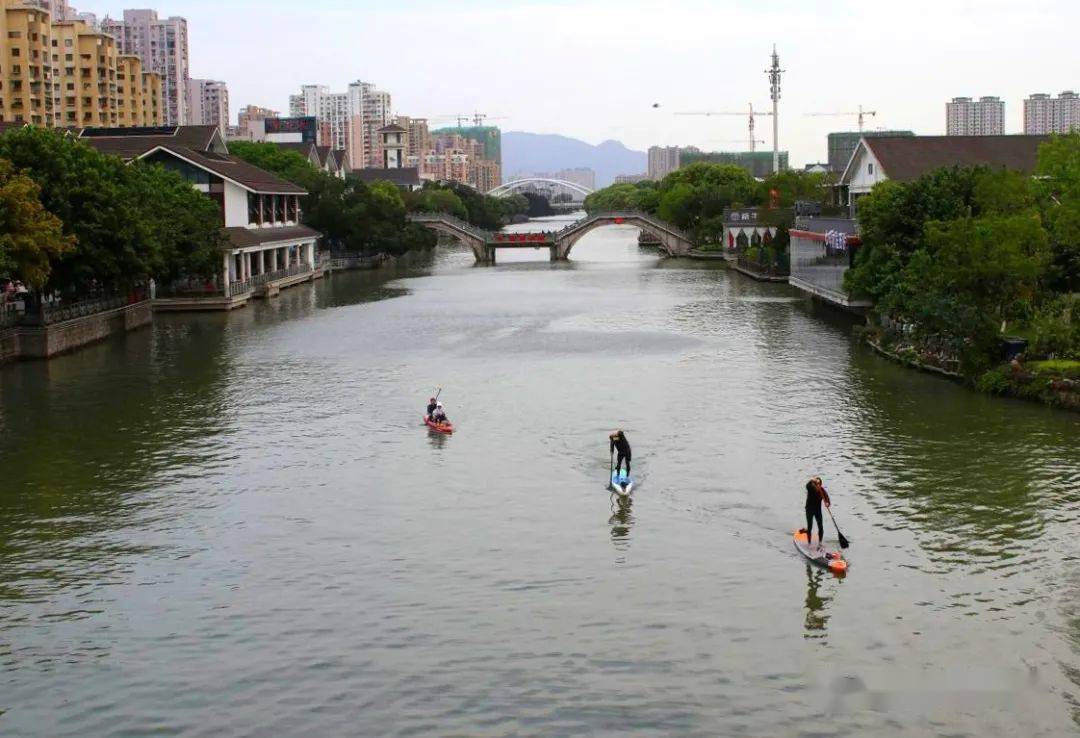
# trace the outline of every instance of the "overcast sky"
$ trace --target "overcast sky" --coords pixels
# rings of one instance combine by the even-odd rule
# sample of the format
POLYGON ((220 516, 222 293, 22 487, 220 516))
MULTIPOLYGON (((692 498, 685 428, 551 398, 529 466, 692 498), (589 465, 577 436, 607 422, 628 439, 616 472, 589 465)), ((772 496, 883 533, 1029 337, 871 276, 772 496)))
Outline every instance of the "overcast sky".
MULTIPOLYGON (((652 144, 696 145, 708 149, 744 149, 747 138, 746 117, 676 117, 674 111, 767 109, 770 104, 765 68, 774 42, 785 70, 780 115, 780 148, 790 150, 793 164, 825 160, 827 132, 856 129, 855 117, 807 117, 807 112, 854 111, 860 103, 879 114, 868 119, 867 128, 907 128, 922 134, 944 134, 944 103, 954 96, 998 95, 1006 101, 1007 132, 1022 132, 1022 100, 1030 93, 1080 88, 1080 2, 1060 0, 909 0, 887 4, 876 0, 774 0, 770 3, 709 0, 437 0, 153 0, 160 15, 182 15, 189 20, 192 76, 224 79, 229 84, 233 120, 239 107, 252 102, 287 112, 287 97, 303 83, 324 83, 336 90, 359 78, 391 91, 395 113, 432 118, 476 111, 505 117, 495 123, 505 130, 559 133, 595 143, 614 138, 641 150, 652 144)), ((71 0, 79 10, 120 16, 124 7, 146 7, 112 0, 71 0)), ((771 119, 759 118, 757 138, 771 142, 771 119)))

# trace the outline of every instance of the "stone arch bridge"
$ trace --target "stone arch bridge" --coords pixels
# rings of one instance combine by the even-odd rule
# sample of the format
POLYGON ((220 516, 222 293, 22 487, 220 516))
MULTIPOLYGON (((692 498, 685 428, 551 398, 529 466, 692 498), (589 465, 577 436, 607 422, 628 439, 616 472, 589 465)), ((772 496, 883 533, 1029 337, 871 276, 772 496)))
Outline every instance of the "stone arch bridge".
POLYGON ((595 229, 615 225, 631 225, 654 237, 668 256, 685 256, 693 246, 690 237, 675 226, 647 213, 634 211, 596 212, 556 232, 534 233, 496 233, 475 227, 460 219, 444 213, 415 213, 408 216, 409 220, 439 233, 451 236, 471 247, 478 263, 495 263, 497 248, 548 248, 552 262, 567 260, 574 245, 585 235, 595 229))

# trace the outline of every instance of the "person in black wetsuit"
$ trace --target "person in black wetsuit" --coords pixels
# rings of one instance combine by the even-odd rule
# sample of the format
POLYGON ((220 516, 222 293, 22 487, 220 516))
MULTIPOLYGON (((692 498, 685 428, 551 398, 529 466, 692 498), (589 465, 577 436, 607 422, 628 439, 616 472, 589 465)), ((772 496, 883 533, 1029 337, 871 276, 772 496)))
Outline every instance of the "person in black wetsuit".
POLYGON ((831 501, 820 477, 814 477, 806 485, 807 495, 805 505, 807 538, 808 544, 812 546, 813 522, 816 519, 819 535, 819 546, 823 544, 823 528, 822 503, 831 508, 831 501))
POLYGON ((618 430, 609 436, 611 454, 618 450, 618 460, 614 470, 618 473, 625 459, 626 467, 626 475, 630 476, 631 448, 622 430, 618 430))
POLYGON ((432 397, 429 401, 426 411, 426 415, 429 419, 432 416, 437 406, 437 402, 436 398, 432 397))

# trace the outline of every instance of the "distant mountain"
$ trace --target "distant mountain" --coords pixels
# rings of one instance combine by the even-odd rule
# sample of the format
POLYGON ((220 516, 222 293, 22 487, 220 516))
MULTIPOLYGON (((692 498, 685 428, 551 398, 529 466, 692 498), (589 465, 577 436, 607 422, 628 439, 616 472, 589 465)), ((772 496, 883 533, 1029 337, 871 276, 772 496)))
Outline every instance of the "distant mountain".
POLYGON ((502 133, 502 155, 504 179, 518 172, 545 172, 552 173, 562 169, 581 167, 592 168, 596 173, 597 187, 603 187, 611 184, 615 176, 621 174, 644 174, 647 168, 647 153, 627 149, 621 142, 609 140, 595 146, 583 141, 559 135, 510 131, 502 133))

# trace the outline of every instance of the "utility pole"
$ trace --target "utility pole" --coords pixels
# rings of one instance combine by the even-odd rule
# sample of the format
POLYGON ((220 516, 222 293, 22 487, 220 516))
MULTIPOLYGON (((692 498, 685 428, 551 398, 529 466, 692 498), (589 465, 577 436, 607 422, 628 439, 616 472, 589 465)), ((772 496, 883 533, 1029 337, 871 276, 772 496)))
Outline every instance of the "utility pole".
POLYGON ((774 43, 771 68, 765 71, 769 75, 772 105, 773 127, 773 173, 779 172, 778 120, 778 106, 781 90, 781 76, 784 71, 780 67, 779 58, 774 43))

